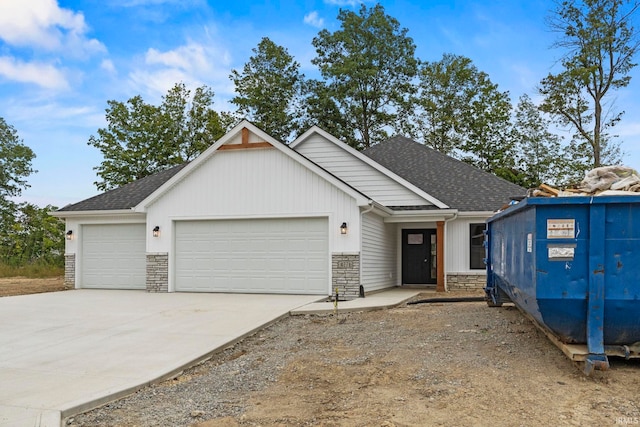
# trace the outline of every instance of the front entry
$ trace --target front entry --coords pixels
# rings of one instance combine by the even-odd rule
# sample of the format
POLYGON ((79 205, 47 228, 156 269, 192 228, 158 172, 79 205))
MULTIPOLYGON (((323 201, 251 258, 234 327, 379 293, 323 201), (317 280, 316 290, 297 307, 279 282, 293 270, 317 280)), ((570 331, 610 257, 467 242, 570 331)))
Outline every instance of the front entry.
POLYGON ((436 229, 403 229, 402 234, 402 284, 437 284, 437 256, 436 233, 436 229))

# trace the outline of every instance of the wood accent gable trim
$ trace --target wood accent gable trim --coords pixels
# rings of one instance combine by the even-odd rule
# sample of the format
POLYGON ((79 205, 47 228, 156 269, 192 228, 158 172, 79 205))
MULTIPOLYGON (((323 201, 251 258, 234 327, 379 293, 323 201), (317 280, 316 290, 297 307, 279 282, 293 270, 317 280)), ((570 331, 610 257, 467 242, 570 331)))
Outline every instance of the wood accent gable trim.
POLYGON ((249 143, 249 129, 245 127, 241 129, 241 144, 237 144, 223 145, 218 148, 218 150, 231 150, 261 148, 273 148, 272 144, 264 141, 249 143))
POLYGON ((245 127, 241 129, 241 135, 242 141, 241 139, 242 145, 247 145, 249 142, 249 130, 245 127))

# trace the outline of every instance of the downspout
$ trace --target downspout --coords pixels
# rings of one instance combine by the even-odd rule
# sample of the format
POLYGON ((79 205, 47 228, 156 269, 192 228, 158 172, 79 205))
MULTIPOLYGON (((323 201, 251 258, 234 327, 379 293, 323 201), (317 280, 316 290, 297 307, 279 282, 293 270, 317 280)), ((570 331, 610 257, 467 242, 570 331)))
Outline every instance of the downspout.
POLYGON ((365 214, 371 212, 374 208, 374 202, 373 200, 369 200, 368 202, 369 208, 361 212, 361 217, 365 214))
POLYGON ((368 203, 369 207, 360 213, 360 253, 361 255, 359 265, 359 279, 360 283, 359 290, 359 297, 364 298, 365 294, 363 285, 362 284, 362 271, 363 267, 362 256, 363 250, 362 252, 363 246, 363 229, 364 215, 370 212, 374 209, 374 201, 369 199, 368 203))
MULTIPOLYGON (((445 219, 444 224, 444 231, 445 239, 444 251, 445 253, 447 249, 446 241, 447 231, 447 223, 452 221, 456 219, 458 216, 458 212, 456 211, 451 218, 445 219)), ((447 258, 445 255, 444 260, 444 282, 445 292, 448 291, 447 280, 447 273, 446 275, 447 267, 447 258)))

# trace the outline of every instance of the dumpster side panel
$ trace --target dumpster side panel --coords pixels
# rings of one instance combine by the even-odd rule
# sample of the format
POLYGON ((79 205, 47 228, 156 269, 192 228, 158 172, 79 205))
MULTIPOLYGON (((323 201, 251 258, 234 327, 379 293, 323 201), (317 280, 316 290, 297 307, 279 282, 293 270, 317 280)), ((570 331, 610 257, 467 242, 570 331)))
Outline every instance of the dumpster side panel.
POLYGON ((604 342, 609 345, 633 343, 640 340, 640 203, 629 203, 607 204, 605 243, 605 259, 604 266, 606 287, 605 291, 604 324, 604 342))
POLYGON ((535 198, 526 200, 488 220, 489 265, 492 273, 491 280, 510 296, 512 301, 535 318, 541 324, 553 332, 561 341, 569 343, 590 343, 590 351, 596 351, 603 341, 607 345, 627 345, 640 341, 640 196, 607 196, 603 197, 535 198))
POLYGON ((537 279, 536 295, 541 313, 542 323, 555 333, 563 342, 574 343, 586 343, 586 325, 585 318, 587 306, 586 297, 588 292, 589 276, 588 266, 589 252, 590 224, 589 205, 572 205, 564 203, 537 205, 536 227, 538 238, 536 242, 536 250, 538 254, 536 267, 537 279))
POLYGON ((490 256, 491 280, 508 295, 510 299, 530 313, 540 321, 536 296, 536 280, 535 271, 531 267, 536 264, 535 258, 536 254, 534 249, 535 235, 535 207, 528 209, 521 209, 511 215, 504 216, 498 221, 490 221, 488 225, 490 256))

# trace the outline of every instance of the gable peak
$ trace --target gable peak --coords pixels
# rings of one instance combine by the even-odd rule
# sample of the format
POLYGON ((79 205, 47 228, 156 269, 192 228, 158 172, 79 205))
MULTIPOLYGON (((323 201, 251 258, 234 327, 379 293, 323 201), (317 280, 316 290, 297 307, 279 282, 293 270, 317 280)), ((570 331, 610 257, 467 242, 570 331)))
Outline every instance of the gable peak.
POLYGON ((274 146, 269 142, 265 141, 265 139, 258 135, 247 126, 245 125, 231 138, 218 148, 218 150, 236 150, 260 148, 271 148, 274 146))

